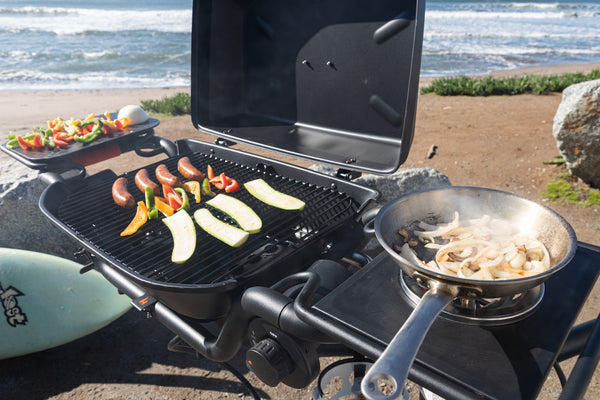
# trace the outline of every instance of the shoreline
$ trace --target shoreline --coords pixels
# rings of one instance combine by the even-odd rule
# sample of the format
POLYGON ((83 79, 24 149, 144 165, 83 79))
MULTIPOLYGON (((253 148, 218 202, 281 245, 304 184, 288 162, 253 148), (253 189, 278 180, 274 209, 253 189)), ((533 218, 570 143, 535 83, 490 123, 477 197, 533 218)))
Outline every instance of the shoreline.
MULTIPOLYGON (((33 126, 43 124, 46 120, 55 118, 59 116, 65 118, 84 116, 92 112, 101 113, 108 111, 115 111, 128 104, 139 104, 140 100, 160 99, 182 92, 189 91, 189 86, 177 87, 124 89, 90 89, 80 90, 74 89, 56 90, 12 90, 0 91, 0 107, 3 111, 0 120, 0 143, 6 141, 9 132, 21 133, 30 130, 33 126)), ((600 62, 595 63, 554 65, 548 66, 535 66, 494 72, 476 77, 492 76, 496 77, 517 76, 531 74, 551 75, 572 72, 582 72, 586 73, 594 69, 600 68, 600 62)), ((428 84, 437 79, 445 77, 421 77, 419 83, 420 87, 428 84)))

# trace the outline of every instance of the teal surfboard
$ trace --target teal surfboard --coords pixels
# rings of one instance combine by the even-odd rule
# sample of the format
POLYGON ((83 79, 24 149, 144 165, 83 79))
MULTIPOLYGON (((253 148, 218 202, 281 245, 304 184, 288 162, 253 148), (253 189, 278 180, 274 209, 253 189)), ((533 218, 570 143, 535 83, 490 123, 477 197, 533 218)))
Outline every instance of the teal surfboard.
POLYGON ((81 265, 72 261, 46 254, 29 251, 0 248, 0 359, 10 358, 40 351, 64 344, 89 334, 107 325, 125 313, 131 306, 129 297, 123 295, 119 295, 117 289, 104 279, 102 275, 93 270, 80 275, 81 265))

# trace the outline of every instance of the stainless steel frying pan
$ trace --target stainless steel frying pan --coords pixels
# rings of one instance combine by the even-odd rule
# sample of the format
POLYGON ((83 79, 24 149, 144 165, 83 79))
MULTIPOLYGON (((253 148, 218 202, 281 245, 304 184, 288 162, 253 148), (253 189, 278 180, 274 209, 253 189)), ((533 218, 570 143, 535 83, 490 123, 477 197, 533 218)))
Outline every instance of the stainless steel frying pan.
POLYGON ((398 198, 383 206, 375 218, 374 229, 377 239, 403 271, 428 289, 418 305, 378 359, 362 380, 361 390, 369 400, 398 399, 413 361, 426 334, 438 315, 453 299, 460 297, 473 299, 503 297, 523 292, 542 283, 568 263, 576 251, 576 236, 572 228, 563 217, 548 208, 514 194, 491 189, 471 187, 455 187, 451 186, 410 193, 398 198), (411 263, 393 249, 393 244, 402 244, 397 230, 417 221, 429 221, 450 222, 455 211, 459 212, 461 219, 474 219, 486 214, 494 218, 500 218, 526 231, 535 230, 541 235, 537 238, 547 247, 551 257, 551 269, 537 275, 517 279, 489 281, 477 280, 449 276, 411 263), (386 382, 391 392, 383 393, 378 389, 380 379, 386 382))

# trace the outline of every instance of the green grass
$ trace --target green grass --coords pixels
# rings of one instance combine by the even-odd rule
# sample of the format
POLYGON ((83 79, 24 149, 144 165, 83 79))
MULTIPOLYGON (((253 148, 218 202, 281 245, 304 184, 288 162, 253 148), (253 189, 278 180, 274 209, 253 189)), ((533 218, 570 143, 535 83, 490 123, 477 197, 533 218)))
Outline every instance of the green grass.
POLYGON ((572 204, 583 207, 594 206, 600 206, 600 190, 594 189, 586 185, 579 183, 576 178, 569 174, 565 173, 562 173, 558 175, 556 180, 549 181, 546 186, 546 191, 543 196, 544 198, 555 202, 572 204))
POLYGON ((454 96, 458 95, 473 96, 508 95, 515 95, 527 93, 532 93, 539 94, 547 92, 561 92, 567 87, 574 84, 591 80, 600 79, 600 69, 595 69, 589 73, 567 73, 560 75, 526 75, 518 77, 495 78, 491 77, 477 78, 473 78, 464 76, 447 78, 441 78, 434 81, 429 86, 421 88, 421 94, 434 93, 444 96, 454 96))
POLYGON ((191 98, 189 94, 185 93, 177 93, 176 95, 169 97, 165 97, 160 100, 141 100, 141 106, 148 112, 156 114, 161 114, 170 116, 187 115, 191 114, 191 98))

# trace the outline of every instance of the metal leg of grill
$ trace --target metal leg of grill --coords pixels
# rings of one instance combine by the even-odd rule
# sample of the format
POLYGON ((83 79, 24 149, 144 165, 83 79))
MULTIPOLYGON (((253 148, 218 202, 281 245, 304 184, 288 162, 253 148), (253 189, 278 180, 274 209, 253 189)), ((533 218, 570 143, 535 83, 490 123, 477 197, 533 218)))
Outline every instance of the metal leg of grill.
MULTIPOLYGON (((239 303, 233 305, 229 315, 217 337, 211 337, 200 333, 181 318, 177 314, 160 302, 156 302, 150 309, 146 310, 150 316, 156 319, 193 348, 200 354, 208 359, 218 362, 228 361, 234 357, 240 349, 243 338, 247 330, 247 326, 250 318, 242 309, 239 303)), ((144 296, 146 292, 119 273, 102 262, 97 260, 96 269, 120 291, 133 300, 144 296)))

